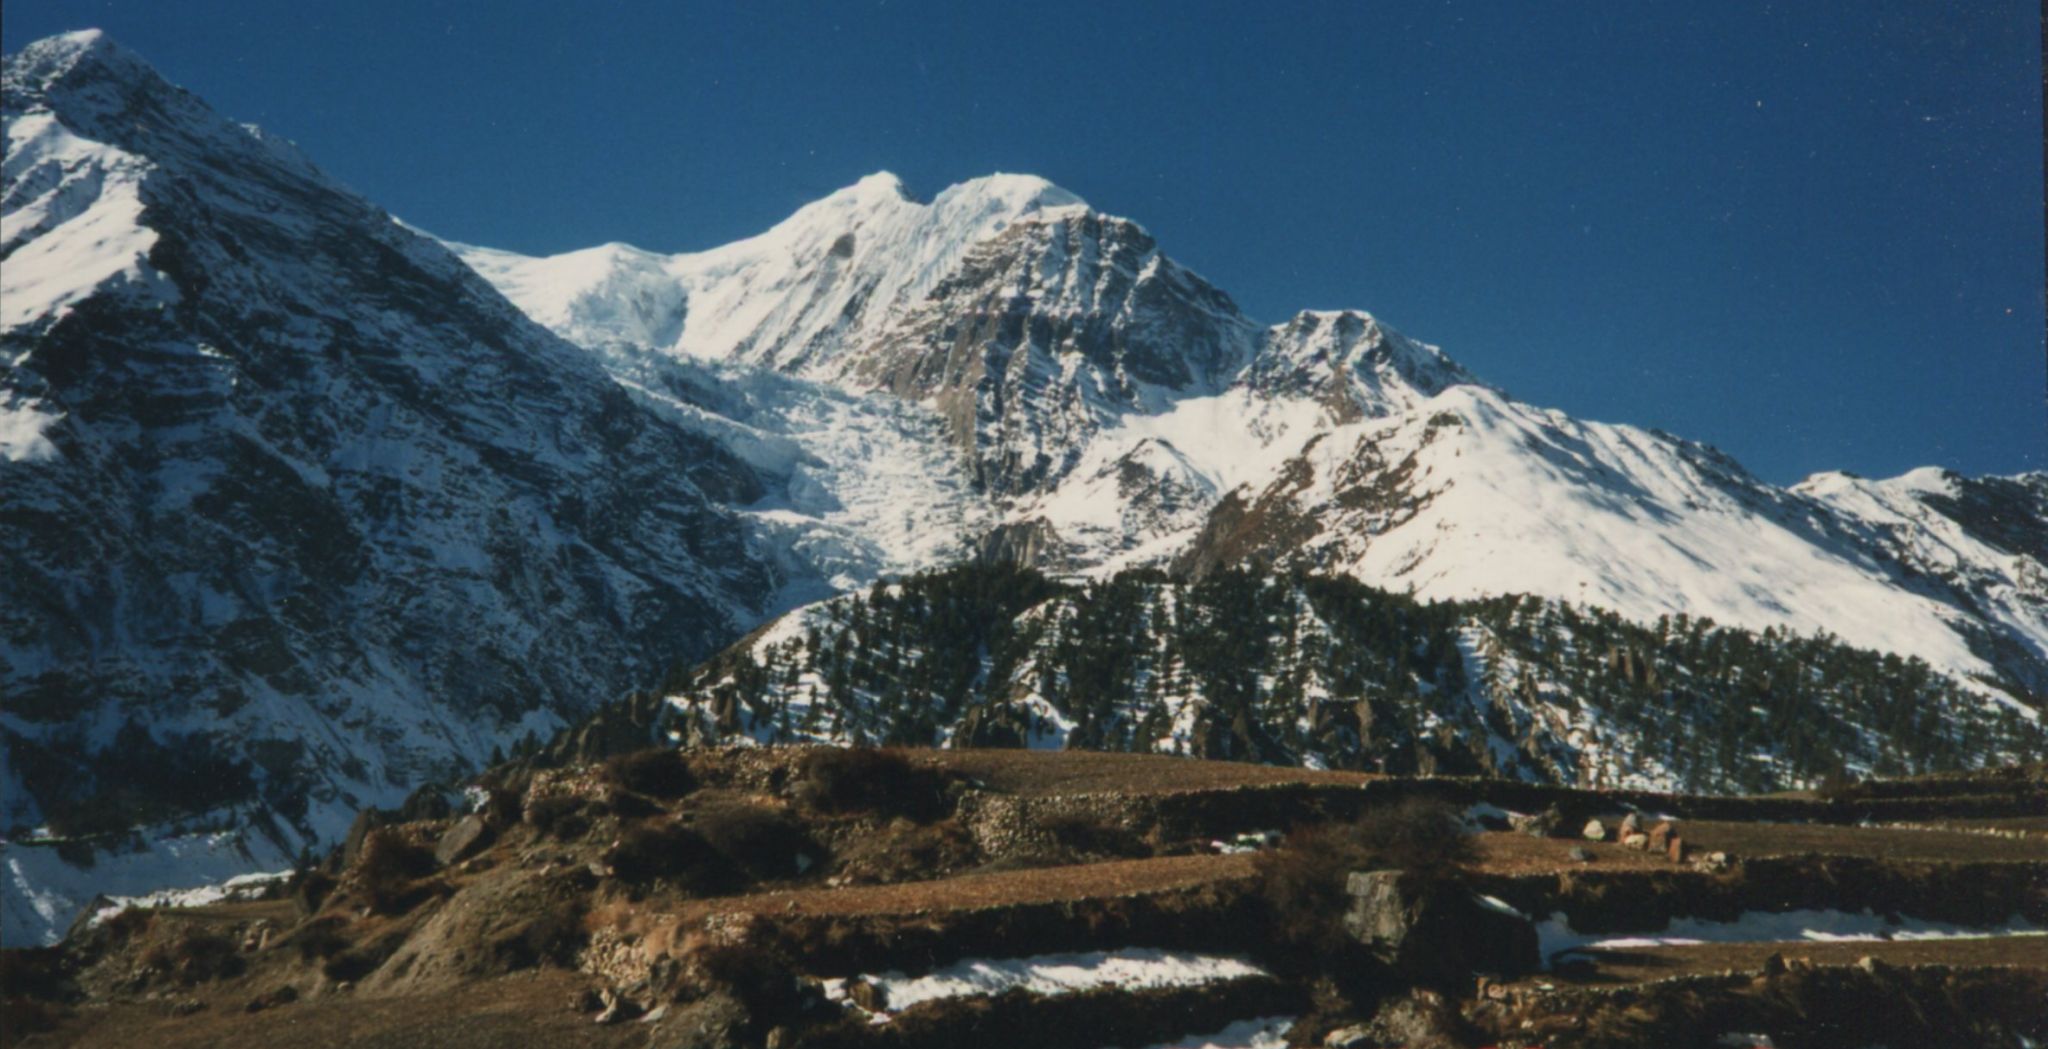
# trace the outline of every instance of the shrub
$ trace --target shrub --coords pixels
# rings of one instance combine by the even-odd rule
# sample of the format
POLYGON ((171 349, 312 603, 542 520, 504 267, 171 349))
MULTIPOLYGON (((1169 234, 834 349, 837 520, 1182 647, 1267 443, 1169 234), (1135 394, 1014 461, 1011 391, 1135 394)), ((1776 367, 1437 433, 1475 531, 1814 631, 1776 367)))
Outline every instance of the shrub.
POLYGON ((798 796, 804 803, 822 811, 849 813, 870 812, 904 816, 921 821, 937 818, 947 810, 943 779, 935 770, 895 749, 851 748, 821 748, 806 754, 799 767, 798 796))
POLYGON ((395 930, 375 941, 361 945, 329 959, 322 967, 323 974, 329 979, 336 982, 357 981, 375 971, 398 950, 407 938, 406 930, 395 930))
POLYGON ((292 877, 289 886, 290 894, 297 910, 302 915, 310 915, 318 912, 336 886, 336 880, 332 875, 317 869, 297 871, 292 877))
POLYGON ((525 820, 536 828, 541 835, 563 841, 578 840, 590 831, 590 821, 585 812, 588 804, 582 799, 572 795, 556 795, 535 800, 525 811, 525 820))
POLYGON ((490 946, 492 958, 502 970, 509 971, 545 964, 573 967, 576 953, 588 939, 582 920, 584 906, 580 900, 570 905, 551 909, 493 940, 490 946))
POLYGON ((1261 851, 1252 860, 1261 895, 1267 905, 1275 935, 1283 944, 1328 949, 1344 939, 1338 919, 1348 904, 1344 886, 1351 871, 1395 869, 1426 878, 1453 878, 1475 855, 1474 846, 1464 832, 1456 809, 1440 801, 1410 799, 1368 812, 1354 823, 1309 825, 1292 831, 1278 848, 1261 851))
POLYGON ((144 954, 142 961, 144 969, 164 974, 185 987, 216 979, 238 975, 245 966, 234 942, 222 934, 204 929, 185 929, 173 938, 156 945, 144 954))
POLYGON ((660 747, 631 752, 611 758, 602 765, 600 776, 603 781, 624 790, 666 799, 680 798, 696 788, 696 780, 680 752, 676 748, 660 747))
POLYGON ((1063 848, 1085 855, 1121 857, 1134 857, 1148 855, 1150 851, 1138 836, 1116 822, 1099 817, 1080 813, 1068 813, 1053 816, 1043 821, 1042 826, 1063 848))
POLYGON ((1434 878, 1454 877, 1477 857, 1472 837, 1466 833, 1458 809, 1447 803, 1430 799, 1410 798, 1387 807, 1368 811, 1351 827, 1357 841, 1371 856, 1378 869, 1397 869, 1413 875, 1434 878))
POLYGON ((802 983, 796 977, 792 966, 773 950, 752 944, 731 944, 706 947, 695 952, 691 960, 697 976, 707 987, 728 993, 745 1007, 755 1028, 763 1030, 802 1015, 809 1004, 802 983))
POLYGON ((401 914, 446 887, 437 883, 427 884, 420 881, 434 871, 436 864, 431 850, 410 840, 394 829, 381 828, 370 833, 359 856, 356 871, 358 884, 366 900, 374 911, 384 914, 401 914))
POLYGON ((737 802, 705 807, 692 814, 690 825, 712 848, 752 881, 795 877, 798 873, 799 857, 821 853, 802 828, 781 812, 767 806, 737 802))
POLYGON ((348 940, 338 932, 342 924, 341 919, 329 917, 307 922, 291 933, 287 942, 292 946, 300 958, 307 961, 330 959, 346 949, 348 940))
POLYGON ((707 894, 731 891, 744 882, 732 864, 697 831, 675 823, 664 822, 634 826, 604 855, 604 862, 611 867, 616 876, 628 882, 643 882, 666 878, 674 880, 690 891, 707 894))

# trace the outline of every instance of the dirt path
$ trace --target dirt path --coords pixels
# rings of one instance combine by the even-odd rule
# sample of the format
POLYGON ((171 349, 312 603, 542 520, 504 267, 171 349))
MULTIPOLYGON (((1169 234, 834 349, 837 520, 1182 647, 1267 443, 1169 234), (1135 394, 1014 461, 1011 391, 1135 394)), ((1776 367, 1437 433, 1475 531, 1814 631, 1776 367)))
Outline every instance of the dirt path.
POLYGON ((941 880, 827 889, 809 889, 690 901, 680 913, 688 921, 716 913, 803 914, 818 915, 907 914, 922 911, 955 910, 1155 893, 1241 879, 1251 874, 1251 856, 1239 854, 1166 857, 974 875, 941 880))
POLYGON ((968 775, 1001 792, 1032 795, 1108 792, 1148 795, 1296 783, 1332 786, 1356 786, 1380 777, 1369 774, 1198 760, 1162 755, 1079 751, 951 750, 929 752, 929 757, 943 767, 968 775))

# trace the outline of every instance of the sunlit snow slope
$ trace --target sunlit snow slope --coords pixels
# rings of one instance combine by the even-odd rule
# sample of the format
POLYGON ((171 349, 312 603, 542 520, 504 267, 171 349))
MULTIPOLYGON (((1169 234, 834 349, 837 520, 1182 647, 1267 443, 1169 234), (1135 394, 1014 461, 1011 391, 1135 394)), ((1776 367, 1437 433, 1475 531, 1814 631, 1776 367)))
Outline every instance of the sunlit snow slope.
MULTIPOLYGON (((1165 257, 1146 233, 1038 180, 1006 175, 965 182, 920 205, 889 175, 875 175, 800 211, 765 235, 704 253, 660 257, 618 245, 539 260, 463 247, 463 256, 531 314, 636 378, 652 359, 720 360, 730 376, 764 368, 840 390, 875 408, 811 428, 807 439, 844 447, 836 425, 881 433, 884 415, 950 441, 949 465, 922 476, 899 467, 881 484, 856 461, 806 472, 804 485, 931 509, 960 550, 1076 573, 1168 564, 1197 575, 1223 565, 1306 565, 1434 599, 1519 592, 1609 608, 1638 621, 1678 612, 1741 627, 1830 633, 1853 645, 1918 657, 2032 716, 2048 683, 2048 518, 2043 477, 1970 479, 1921 472, 1891 483, 1822 478, 1787 490, 1762 483, 1714 448, 1636 427, 1586 422, 1518 402, 1480 382, 1441 353, 1357 311, 1311 311, 1269 328, 1246 319, 1224 294, 1165 257)), ((857 545, 888 545, 906 565, 902 527, 842 519, 857 545)))

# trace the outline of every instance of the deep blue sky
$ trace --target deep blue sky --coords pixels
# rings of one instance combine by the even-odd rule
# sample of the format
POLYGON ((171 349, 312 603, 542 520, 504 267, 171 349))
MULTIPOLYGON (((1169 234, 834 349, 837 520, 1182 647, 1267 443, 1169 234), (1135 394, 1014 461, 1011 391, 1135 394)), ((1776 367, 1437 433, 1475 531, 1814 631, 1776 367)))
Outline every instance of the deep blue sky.
POLYGON ((702 248, 762 230, 801 204, 878 169, 895 170, 921 195, 991 170, 1035 172, 1150 228, 1168 250, 1270 321, 1304 307, 1365 307, 1525 399, 1593 418, 1657 426, 1719 445, 1775 482, 1834 467, 1880 476, 1930 462, 1978 473, 2046 468, 2039 18, 2036 3, 1288 4, 1186 3, 881 4, 329 3, 8 0, 1 25, 8 51, 49 32, 97 24, 230 115, 292 138, 329 170, 405 219, 456 239, 541 253, 619 239, 661 251, 702 248))

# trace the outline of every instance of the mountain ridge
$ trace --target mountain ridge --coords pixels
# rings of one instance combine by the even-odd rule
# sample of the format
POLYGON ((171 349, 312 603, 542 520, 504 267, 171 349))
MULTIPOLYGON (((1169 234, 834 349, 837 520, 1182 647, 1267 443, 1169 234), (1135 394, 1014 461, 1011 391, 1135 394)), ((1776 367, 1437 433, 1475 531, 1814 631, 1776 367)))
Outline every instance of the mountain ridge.
POLYGON ((1032 175, 974 179, 916 203, 891 176, 864 178, 750 239, 677 256, 612 245, 543 258, 433 241, 332 180, 283 140, 226 120, 98 33, 35 43, 7 59, 0 397, 0 678, 8 823, 7 936, 48 936, 98 885, 130 893, 287 862, 300 846, 337 837, 353 810, 468 774, 490 750, 561 729, 601 703, 758 630, 772 634, 882 580, 972 562, 1019 563, 1080 582, 1171 571, 1179 581, 1322 573, 1414 601, 1502 601, 1523 592, 1550 610, 1604 606, 1638 624, 1681 615, 1751 632, 1836 633, 1843 646, 1922 661, 1943 680, 1921 715, 2037 721, 2048 686, 2048 473, 1985 479, 1919 472, 1885 482, 1820 476, 1788 489, 1765 484, 1713 448, 1637 427, 1587 422, 1520 402, 1362 310, 1310 311, 1262 325, 1145 232, 1032 175), (81 871, 32 828, 136 845, 81 871))

